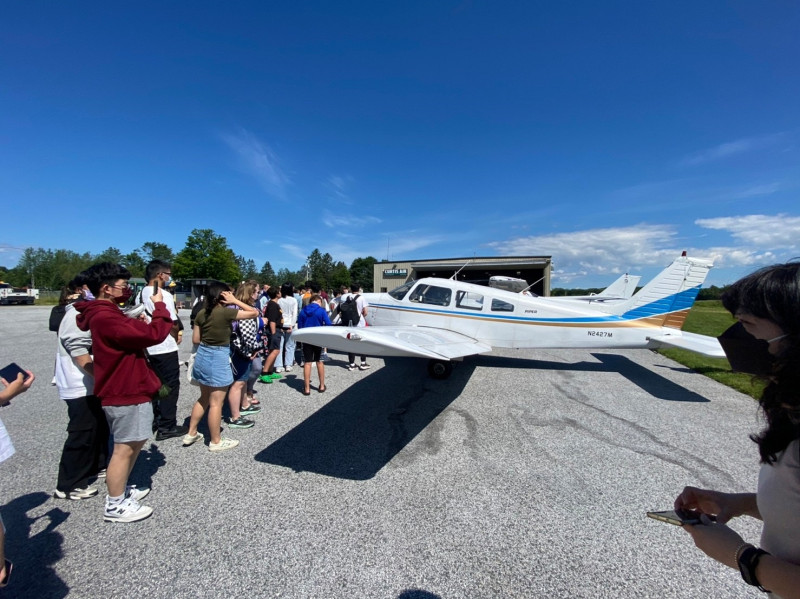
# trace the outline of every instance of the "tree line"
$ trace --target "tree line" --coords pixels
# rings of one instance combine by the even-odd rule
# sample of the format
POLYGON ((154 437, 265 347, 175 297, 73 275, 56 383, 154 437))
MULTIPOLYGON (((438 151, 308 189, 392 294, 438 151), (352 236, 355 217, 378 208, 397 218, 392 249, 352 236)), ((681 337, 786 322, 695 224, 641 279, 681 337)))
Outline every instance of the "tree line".
MULTIPOLYGON (((601 293, 604 288, 587 288, 583 289, 577 288, 573 289, 557 288, 551 288, 551 296, 583 296, 601 293)), ((707 287, 702 287, 698 293, 697 300, 719 300, 722 294, 729 286, 720 287, 714 285, 707 287)), ((636 293, 642 288, 637 286, 636 293)))
POLYGON ((226 238, 209 229, 194 229, 189 235, 184 248, 175 254, 167 244, 151 241, 126 254, 111 246, 98 254, 80 253, 66 249, 25 248, 16 267, 0 267, 0 279, 13 286, 56 290, 62 288, 78 273, 92 265, 102 262, 113 262, 125 266, 134 277, 144 277, 145 266, 155 258, 172 264, 172 277, 178 281, 196 278, 214 278, 235 286, 243 280, 253 279, 273 287, 290 281, 294 286, 312 279, 324 289, 333 289, 359 281, 366 292, 373 289, 373 265, 378 261, 371 256, 355 259, 348 268, 343 261, 335 261, 331 255, 314 248, 303 265, 296 270, 281 268, 276 273, 268 260, 258 269, 254 260, 237 254, 229 247, 226 238))

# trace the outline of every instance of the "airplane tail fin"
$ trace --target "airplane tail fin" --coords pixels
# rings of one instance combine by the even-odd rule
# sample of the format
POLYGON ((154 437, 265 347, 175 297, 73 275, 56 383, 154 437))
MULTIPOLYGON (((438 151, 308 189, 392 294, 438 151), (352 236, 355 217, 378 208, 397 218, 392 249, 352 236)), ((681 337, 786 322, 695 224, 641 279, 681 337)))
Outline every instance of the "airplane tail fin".
POLYGON ((613 313, 623 316, 627 319, 643 319, 654 325, 678 329, 682 327, 704 281, 713 265, 710 260, 687 257, 685 252, 626 302, 614 306, 613 313))
POLYGON ((604 290, 597 294, 598 297, 625 298, 630 298, 632 297, 641 278, 641 276, 635 275, 630 275, 626 273, 621 276, 604 290))

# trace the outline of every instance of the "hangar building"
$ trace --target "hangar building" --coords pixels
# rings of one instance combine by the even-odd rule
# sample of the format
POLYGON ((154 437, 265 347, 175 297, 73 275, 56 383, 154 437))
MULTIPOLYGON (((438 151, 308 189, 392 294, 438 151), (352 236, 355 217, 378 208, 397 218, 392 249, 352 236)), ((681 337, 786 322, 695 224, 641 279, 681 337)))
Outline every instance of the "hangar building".
POLYGON ((512 257, 489 257, 455 258, 403 261, 379 261, 374 266, 374 291, 383 292, 392 290, 410 280, 428 277, 450 278, 457 272, 457 280, 472 282, 487 285, 490 276, 503 276, 524 279, 531 285, 530 292, 542 296, 550 296, 551 256, 514 256, 512 257))

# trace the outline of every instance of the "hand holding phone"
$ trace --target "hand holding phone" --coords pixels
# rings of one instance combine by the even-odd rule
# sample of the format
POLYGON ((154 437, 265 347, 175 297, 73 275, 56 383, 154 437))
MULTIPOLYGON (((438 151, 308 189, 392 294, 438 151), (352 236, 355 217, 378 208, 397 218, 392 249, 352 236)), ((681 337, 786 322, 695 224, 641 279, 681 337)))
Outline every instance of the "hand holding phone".
MULTIPOLYGON (((701 524, 701 512, 685 510, 669 510, 667 511, 653 511, 647 512, 647 516, 656 520, 679 526, 687 525, 694 525, 701 524)), ((706 515, 711 521, 716 519, 713 515, 706 515)))
POLYGON ((5 386, 17 380, 19 374, 23 374, 23 379, 28 379, 28 372, 23 369, 17 364, 12 362, 0 370, 0 378, 4 379, 5 386))
POLYGON ((153 285, 151 299, 151 301, 154 303, 163 301, 163 297, 161 293, 160 288, 157 281, 153 285))
POLYGON ((28 390, 33 383, 35 377, 32 372, 24 370, 15 363, 12 363, 0 370, 0 378, 4 387, 0 392, 0 405, 5 405, 14 397, 28 390))

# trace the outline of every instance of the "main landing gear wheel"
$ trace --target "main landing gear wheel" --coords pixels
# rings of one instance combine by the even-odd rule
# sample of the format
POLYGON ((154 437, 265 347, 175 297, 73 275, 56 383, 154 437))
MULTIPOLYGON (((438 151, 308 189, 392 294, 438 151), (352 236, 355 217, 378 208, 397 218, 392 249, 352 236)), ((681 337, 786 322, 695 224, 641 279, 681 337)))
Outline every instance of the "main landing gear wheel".
POLYGON ((448 378, 452 373, 453 367, 453 363, 449 361, 435 360, 430 360, 428 364, 428 372, 431 377, 438 380, 443 380, 448 378))

